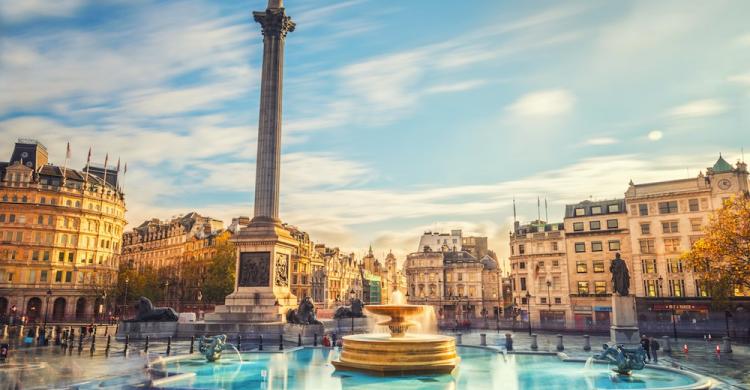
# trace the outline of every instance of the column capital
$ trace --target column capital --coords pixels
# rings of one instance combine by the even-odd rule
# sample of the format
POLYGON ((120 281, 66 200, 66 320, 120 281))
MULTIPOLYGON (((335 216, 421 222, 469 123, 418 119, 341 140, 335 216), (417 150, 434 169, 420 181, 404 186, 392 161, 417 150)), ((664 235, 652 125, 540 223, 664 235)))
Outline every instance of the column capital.
POLYGON ((292 21, 290 17, 285 14, 284 8, 280 8, 274 9, 270 8, 263 12, 257 11, 253 13, 254 20, 262 25, 262 32, 264 36, 270 36, 284 39, 288 33, 294 31, 296 24, 292 21))

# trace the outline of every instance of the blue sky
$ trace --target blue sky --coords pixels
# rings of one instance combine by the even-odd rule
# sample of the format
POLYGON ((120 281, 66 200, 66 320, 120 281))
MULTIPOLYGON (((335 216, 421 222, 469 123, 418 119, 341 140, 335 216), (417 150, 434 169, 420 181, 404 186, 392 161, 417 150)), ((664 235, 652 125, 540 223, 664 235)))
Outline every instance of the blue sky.
MULTIPOLYGON (((536 218, 536 196, 549 199, 549 219, 560 220, 565 203, 622 196, 630 179, 639 182, 695 176, 721 153, 732 163, 738 159, 750 133, 750 3, 741 1, 547 2, 465 1, 339 1, 287 0, 285 5, 298 27, 287 39, 284 102, 284 150, 282 174, 282 219, 310 232, 314 240, 360 253, 371 243, 380 255, 392 248, 399 255, 415 250, 421 231, 457 228, 490 237, 490 247, 507 256, 507 235, 512 219, 512 199, 516 197, 521 221, 536 218)), ((0 3, 0 113, 1 155, 8 155, 16 137, 36 137, 49 147, 52 161, 62 164, 66 141, 72 142, 74 167, 83 166, 90 145, 97 160, 122 158, 130 167, 124 182, 131 225, 152 217, 166 218, 194 210, 226 220, 251 213, 262 37, 249 12, 266 8, 263 1, 153 1, 29 0, 0 3)))

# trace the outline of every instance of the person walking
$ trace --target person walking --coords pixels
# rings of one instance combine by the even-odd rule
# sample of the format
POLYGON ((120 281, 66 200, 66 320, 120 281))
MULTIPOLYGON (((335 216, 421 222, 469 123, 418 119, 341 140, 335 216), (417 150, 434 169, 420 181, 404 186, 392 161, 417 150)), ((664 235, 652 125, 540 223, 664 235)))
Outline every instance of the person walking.
POLYGON ((647 356, 647 361, 651 362, 651 357, 650 350, 651 352, 650 342, 649 338, 646 337, 646 335, 642 335, 640 343, 647 356))
POLYGON ((660 347, 659 343, 655 338, 651 338, 649 344, 650 344, 651 354, 654 364, 658 363, 658 359, 657 352, 658 351, 660 347))

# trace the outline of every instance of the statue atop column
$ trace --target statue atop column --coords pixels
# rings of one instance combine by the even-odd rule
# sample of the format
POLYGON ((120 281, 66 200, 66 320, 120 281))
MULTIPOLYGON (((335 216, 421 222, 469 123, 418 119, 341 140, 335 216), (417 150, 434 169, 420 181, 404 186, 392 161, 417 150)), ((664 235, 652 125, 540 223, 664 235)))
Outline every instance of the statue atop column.
POLYGON ((629 271, 625 262, 621 257, 619 251, 615 256, 611 263, 610 270, 612 274, 612 278, 613 292, 615 292, 621 296, 628 296, 629 293, 630 281, 629 271))

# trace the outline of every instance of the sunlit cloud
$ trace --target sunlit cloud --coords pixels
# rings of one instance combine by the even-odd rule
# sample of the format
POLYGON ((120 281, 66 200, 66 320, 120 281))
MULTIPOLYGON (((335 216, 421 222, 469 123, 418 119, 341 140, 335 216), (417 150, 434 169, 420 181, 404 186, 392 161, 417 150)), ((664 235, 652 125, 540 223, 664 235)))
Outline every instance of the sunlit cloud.
POLYGON ((546 90, 529 93, 522 96, 507 108, 512 114, 522 117, 533 117, 540 118, 557 116, 568 113, 573 109, 575 102, 575 97, 569 92, 565 90, 560 89, 556 90, 546 90))
POLYGON ((690 102, 672 109, 667 113, 671 116, 679 118, 692 118, 714 116, 724 112, 728 109, 722 102, 715 99, 704 99, 690 102))
POLYGON ((653 130, 648 133, 647 138, 651 141, 658 141, 662 139, 663 137, 663 132, 659 130, 653 130))

